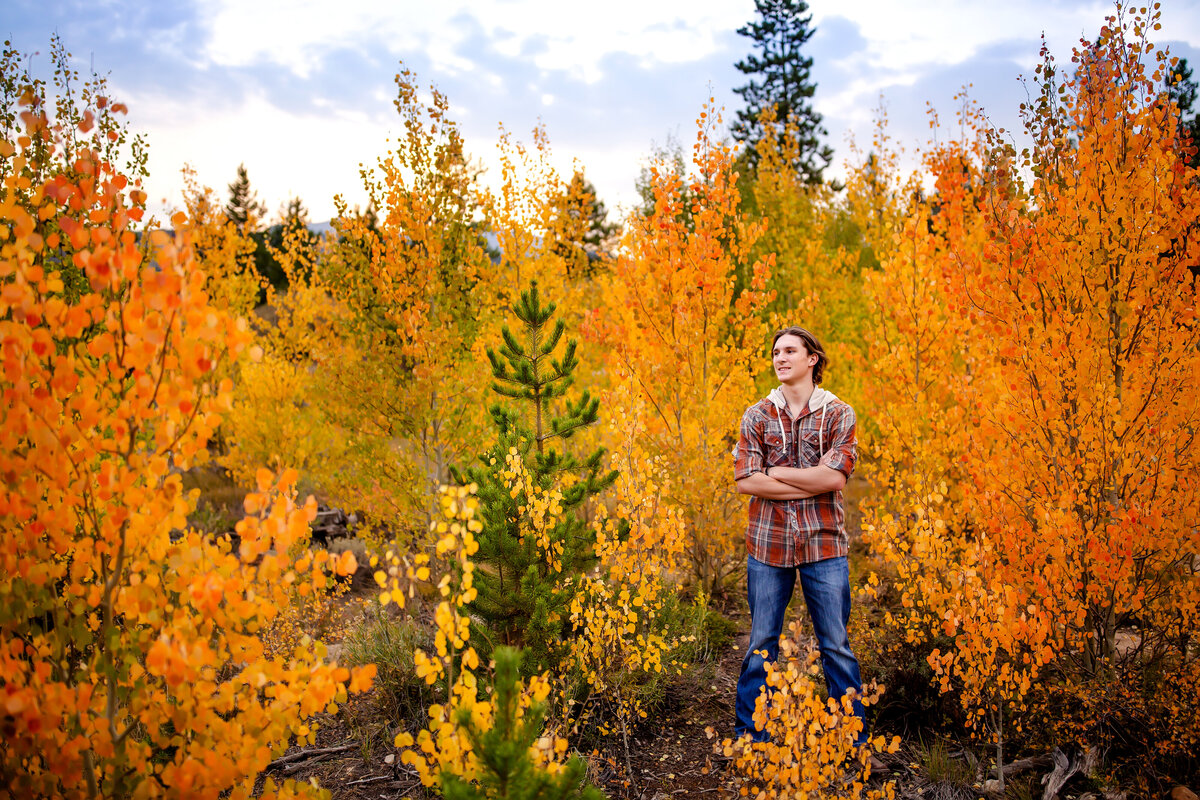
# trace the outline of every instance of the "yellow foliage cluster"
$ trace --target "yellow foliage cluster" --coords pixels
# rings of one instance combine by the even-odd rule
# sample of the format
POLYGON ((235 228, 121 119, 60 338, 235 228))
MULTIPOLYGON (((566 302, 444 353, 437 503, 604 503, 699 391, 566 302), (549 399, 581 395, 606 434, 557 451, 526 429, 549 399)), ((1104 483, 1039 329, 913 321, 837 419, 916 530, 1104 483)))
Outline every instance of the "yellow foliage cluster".
MULTIPOLYGON (((520 525, 520 539, 523 543, 527 536, 532 536, 549 570, 556 573, 562 573, 563 542, 552 540, 552 533, 563 512, 562 503, 562 492, 558 487, 543 488, 535 483, 531 472, 526 467, 518 447, 511 447, 505 457, 505 465, 499 472, 513 498, 523 497, 525 504, 517 507, 520 525)), ((571 477, 564 474, 563 479, 571 477)))
MULTIPOLYGON (((868 790, 866 784, 871 772, 870 760, 873 753, 894 752, 899 748, 899 736, 888 742, 882 736, 869 739, 864 747, 856 745, 864 723, 854 712, 851 694, 838 700, 822 698, 819 653, 810 648, 802 655, 798 645, 799 623, 792 622, 789 635, 781 637, 778 661, 767 663, 766 691, 757 698, 754 715, 755 728, 768 734, 768 741, 753 742, 749 733, 737 740, 724 739, 719 746, 724 755, 733 759, 741 795, 762 800, 779 797, 816 800, 833 794, 867 800, 891 800, 895 795, 894 781, 868 790)), ((878 701, 882 689, 869 683, 860 699, 865 707, 878 701)))
MULTIPOLYGON (((663 499, 669 482, 664 479, 662 459, 645 452, 642 437, 646 407, 639 397, 619 390, 612 393, 609 406, 613 427, 623 432, 623 439, 612 454, 611 466, 621 474, 607 494, 608 506, 600 509, 594 524, 599 572, 584 577, 571 604, 571 622, 577 633, 571 643, 571 660, 588 684, 589 698, 603 698, 626 729, 630 720, 647 717, 637 690, 642 674, 681 670, 684 665, 671 656, 683 641, 664 628, 663 607, 673 589, 670 576, 678 569, 683 550, 686 519, 681 510, 663 499), (621 537, 621 522, 629 527, 621 537)), ((608 732, 607 724, 601 722, 601 732, 608 732)))
POLYGON ((315 378, 306 368, 268 351, 257 360, 245 359, 238 365, 238 399, 227 415, 225 428, 230 452, 221 461, 240 485, 249 482, 258 467, 265 465, 275 469, 290 467, 311 475, 317 463, 336 455, 337 441, 330 430, 319 423, 313 406, 305 401, 314 391, 315 378), (274 409, 270 415, 262 412, 267 408, 274 409))
POLYGON ((213 304, 236 316, 248 316, 256 304, 261 282, 254 265, 256 244, 250 234, 251 226, 241 229, 226 217, 225 212, 213 189, 200 185, 192 167, 185 167, 183 171, 184 187, 184 215, 180 226, 187 232, 197 259, 202 263, 208 279, 213 304))
MULTIPOLYGON (((480 697, 480 687, 476 673, 480 668, 479 658, 469 643, 470 625, 463 607, 473 599, 475 591, 471 584, 474 566, 469 557, 478 549, 473 535, 482 529, 476 518, 478 503, 474 496, 475 486, 454 488, 444 486, 439 493, 442 518, 434 524, 439 558, 445 559, 448 568, 436 584, 442 599, 435 612, 435 654, 431 655, 419 650, 415 653, 418 674, 431 684, 442 679, 450 689, 447 702, 429 707, 429 725, 415 736, 405 731, 396 736, 394 745, 404 749, 400 760, 415 767, 426 787, 440 787, 443 773, 449 773, 469 782, 479 775, 480 769, 460 718, 465 712, 476 730, 485 731, 490 728, 496 711, 492 701, 480 697)), ((561 770, 568 743, 559 737, 543 736, 533 744, 532 753, 536 766, 552 774, 561 770)), ((517 719, 534 704, 544 703, 551 690, 551 683, 546 676, 534 676, 523 686, 517 719)))

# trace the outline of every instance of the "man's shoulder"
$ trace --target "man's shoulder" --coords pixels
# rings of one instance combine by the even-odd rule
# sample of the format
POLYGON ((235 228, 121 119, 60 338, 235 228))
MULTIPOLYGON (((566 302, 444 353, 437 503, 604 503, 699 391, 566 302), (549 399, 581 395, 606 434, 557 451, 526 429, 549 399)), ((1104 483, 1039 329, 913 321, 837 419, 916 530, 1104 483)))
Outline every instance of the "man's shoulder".
POLYGON ((778 416, 778 409, 768 398, 764 398, 748 406, 743 415, 743 419, 748 421, 767 420, 773 419, 778 416))
POLYGON ((848 402, 836 396, 829 404, 831 410, 835 410, 844 413, 855 414, 853 407, 848 402))
POLYGON ((856 413, 851 405, 842 399, 835 397, 828 405, 829 410, 836 420, 845 420, 851 423, 856 422, 856 413))

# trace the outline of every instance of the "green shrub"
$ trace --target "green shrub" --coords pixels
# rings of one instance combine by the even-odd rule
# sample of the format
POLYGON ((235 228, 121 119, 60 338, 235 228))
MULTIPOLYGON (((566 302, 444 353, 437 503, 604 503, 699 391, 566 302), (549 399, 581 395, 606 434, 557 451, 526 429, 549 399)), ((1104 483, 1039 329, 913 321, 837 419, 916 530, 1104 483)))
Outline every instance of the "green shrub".
MULTIPOLYGON (((458 484, 476 484, 480 506, 474 586, 478 593, 469 610, 482 634, 475 641, 522 647, 524 665, 530 675, 559 667, 569 651, 564 624, 574 592, 573 581, 595 563, 595 533, 585 521, 584 507, 614 483, 617 472, 603 470, 604 449, 599 447, 586 456, 576 456, 566 446, 575 433, 597 422, 599 403, 585 388, 574 401, 568 397, 579 362, 574 338, 554 357, 567 327, 561 317, 551 326, 557 304, 542 303, 535 281, 511 309, 522 324, 516 335, 505 325, 500 351, 486 350, 492 367, 492 392, 513 401, 506 406, 496 403, 489 410, 497 431, 497 442, 479 456, 477 465, 452 472, 458 484), (551 522, 536 536, 526 535, 536 524, 531 509, 553 496, 551 522), (510 457, 515 453, 527 474, 523 479, 515 478, 510 457)), ((487 658, 490 648, 480 643, 479 655, 487 658)))

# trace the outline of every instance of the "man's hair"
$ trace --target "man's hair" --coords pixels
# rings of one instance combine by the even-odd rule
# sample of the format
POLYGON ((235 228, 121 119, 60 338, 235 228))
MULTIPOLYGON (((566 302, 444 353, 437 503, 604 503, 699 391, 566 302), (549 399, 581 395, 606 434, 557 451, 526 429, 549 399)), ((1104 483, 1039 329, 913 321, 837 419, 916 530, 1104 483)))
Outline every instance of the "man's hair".
POLYGON ((809 355, 815 355, 819 358, 812 370, 812 380, 815 385, 820 385, 825 368, 830 361, 818 339, 810 332, 798 326, 790 326, 776 332, 773 337, 771 350, 773 351, 776 343, 782 336, 791 335, 798 337, 803 343, 809 355))

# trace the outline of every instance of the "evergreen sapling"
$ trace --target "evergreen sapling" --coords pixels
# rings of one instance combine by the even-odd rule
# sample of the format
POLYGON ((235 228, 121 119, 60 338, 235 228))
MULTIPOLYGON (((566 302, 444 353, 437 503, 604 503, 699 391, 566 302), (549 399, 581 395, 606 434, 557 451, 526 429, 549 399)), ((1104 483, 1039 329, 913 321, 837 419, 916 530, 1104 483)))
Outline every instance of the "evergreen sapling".
POLYGON ((460 709, 458 722, 464 730, 480 766, 478 783, 471 784, 448 772, 442 775, 442 791, 446 800, 602 800, 604 796, 597 788, 585 784, 586 764, 577 757, 572 757, 556 775, 536 766, 531 756, 531 747, 542 734, 545 709, 543 704, 535 704, 519 717, 519 667, 522 653, 512 648, 500 647, 495 654, 495 681, 493 689, 495 712, 492 727, 481 731, 468 708, 460 709))
POLYGON ((582 516, 583 505, 615 482, 617 471, 602 471, 604 448, 598 448, 582 459, 553 445, 598 420, 599 401, 584 389, 574 401, 567 396, 579 364, 576 339, 568 340, 559 358, 554 358, 567 328, 561 317, 551 324, 557 306, 552 302, 543 304, 535 281, 511 309, 521 324, 520 337, 504 326, 500 350, 487 349, 493 375, 492 392, 516 402, 507 407, 497 402, 489 410, 498 433, 497 444, 479 457, 480 464, 455 475, 461 483, 477 483, 483 529, 478 535, 476 586, 479 594, 471 607, 472 616, 485 623, 484 637, 491 643, 525 647, 526 664, 533 672, 557 666, 566 649, 563 629, 577 576, 593 565, 595 536, 582 516), (513 486, 509 474, 517 457, 528 471, 529 487, 539 492, 560 491, 553 523, 534 536, 530 524, 530 498, 525 485, 513 486))

